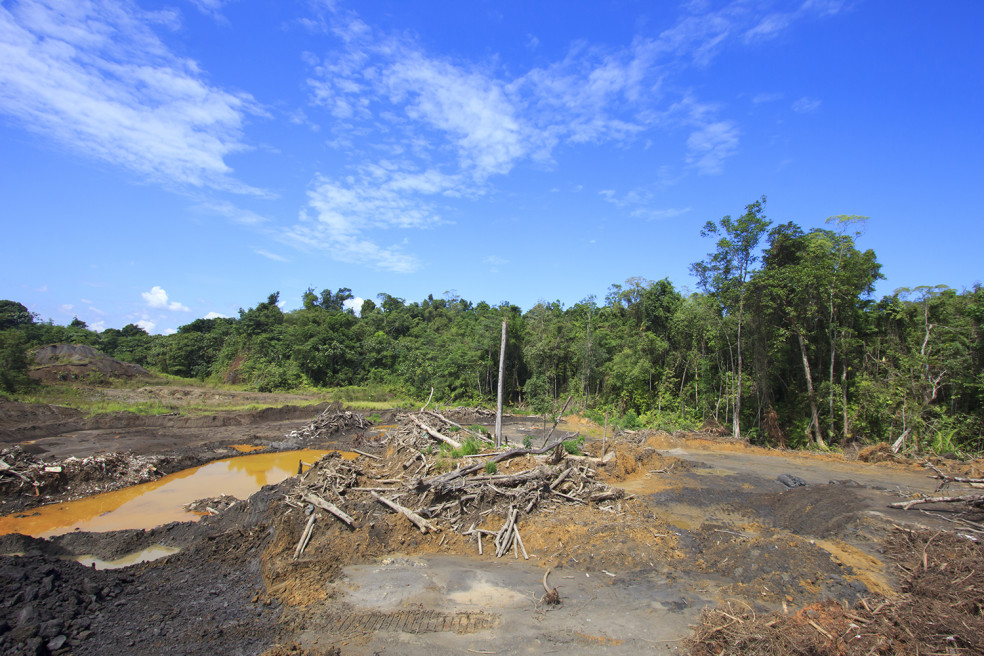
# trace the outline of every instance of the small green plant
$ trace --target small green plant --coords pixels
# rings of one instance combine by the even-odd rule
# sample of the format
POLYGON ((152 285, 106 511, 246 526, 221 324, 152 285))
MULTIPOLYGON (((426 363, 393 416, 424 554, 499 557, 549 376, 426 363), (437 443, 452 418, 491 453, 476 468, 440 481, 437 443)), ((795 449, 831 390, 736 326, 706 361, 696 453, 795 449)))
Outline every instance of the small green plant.
POLYGON ((450 471, 453 467, 452 463, 450 460, 440 457, 434 462, 434 470, 438 473, 444 473, 450 471))
POLYGON ((486 462, 484 469, 487 475, 493 475, 497 473, 497 465, 494 461, 486 462))
POLYGON ((464 441, 460 450, 460 455, 477 455, 481 450, 482 445, 477 439, 469 437, 464 441))
POLYGON ((460 431, 460 428, 457 426, 450 425, 446 428, 448 432, 456 433, 460 431))
POLYGON ((571 455, 581 455, 580 447, 584 444, 585 439, 582 435, 577 438, 563 441, 562 444, 566 452, 571 455))
POLYGON ((382 418, 380 414, 379 413, 375 413, 367 417, 368 421, 375 423, 379 422, 382 418))
POLYGON ((523 439, 523 444, 524 448, 529 449, 531 449, 533 444, 533 440, 532 436, 528 435, 526 435, 523 439))
POLYGON ((473 424, 468 427, 471 431, 481 434, 485 434, 485 427, 479 424, 473 424))
POLYGON ((936 431, 934 436, 931 441, 930 448, 933 452, 939 455, 956 452, 957 448, 953 438, 959 429, 954 428, 950 430, 940 430, 936 431))

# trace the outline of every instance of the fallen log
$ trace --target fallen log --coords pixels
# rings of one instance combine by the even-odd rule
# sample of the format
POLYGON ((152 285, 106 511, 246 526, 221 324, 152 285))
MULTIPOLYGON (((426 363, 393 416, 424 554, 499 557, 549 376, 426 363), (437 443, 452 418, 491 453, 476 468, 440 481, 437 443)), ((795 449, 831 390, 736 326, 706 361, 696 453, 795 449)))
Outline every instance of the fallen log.
POLYGON ((518 448, 503 452, 485 461, 464 467, 448 473, 421 480, 418 484, 418 489, 425 489, 446 484, 456 479, 484 469, 489 462, 498 463, 509 459, 526 455, 540 455, 546 453, 562 443, 569 436, 563 436, 553 443, 539 449, 518 448))
POLYGON ((424 535, 429 531, 437 532, 439 529, 419 515, 411 510, 391 500, 381 496, 374 492, 369 492, 375 499, 393 510, 403 515, 416 526, 424 535))
POLYGON ((984 493, 973 494, 960 496, 938 497, 931 497, 912 500, 904 502, 897 502, 889 504, 889 507, 907 510, 916 505, 935 503, 944 503, 965 502, 972 505, 984 505, 984 493))
POLYGON ((330 513, 352 528, 354 521, 349 515, 333 504, 314 494, 309 492, 302 493, 302 499, 330 513))
POLYGON ((436 418, 469 434, 487 443, 491 444, 493 441, 484 435, 465 427, 453 421, 434 411, 427 411, 422 414, 426 414, 436 418))
POLYGON ((410 419, 429 435, 435 439, 442 441, 457 449, 461 449, 461 444, 455 440, 444 435, 420 421, 415 415, 407 415, 410 419))

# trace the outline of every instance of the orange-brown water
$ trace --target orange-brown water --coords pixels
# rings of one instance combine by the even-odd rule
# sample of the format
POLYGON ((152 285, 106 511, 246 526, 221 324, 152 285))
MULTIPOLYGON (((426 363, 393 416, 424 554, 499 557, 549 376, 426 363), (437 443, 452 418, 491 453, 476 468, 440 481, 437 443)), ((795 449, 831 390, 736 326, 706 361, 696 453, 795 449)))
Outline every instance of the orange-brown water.
MULTIPOLYGON (((278 483, 298 473, 298 462, 313 463, 330 451, 322 450, 301 450, 288 452, 238 456, 217 461, 169 475, 155 481, 64 503, 54 504, 11 516, 0 517, 0 535, 16 532, 37 537, 49 537, 77 530, 97 532, 127 529, 148 529, 173 521, 196 521, 200 515, 185 510, 184 505, 196 500, 225 494, 245 499, 265 485, 278 483)), ((343 458, 355 458, 358 454, 342 452, 343 458)))

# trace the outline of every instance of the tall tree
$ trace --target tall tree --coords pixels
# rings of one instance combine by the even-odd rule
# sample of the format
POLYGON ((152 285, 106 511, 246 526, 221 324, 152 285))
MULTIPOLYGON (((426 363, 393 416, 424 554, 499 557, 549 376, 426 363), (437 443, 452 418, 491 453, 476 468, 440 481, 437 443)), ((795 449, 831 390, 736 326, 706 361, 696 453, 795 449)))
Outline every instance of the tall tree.
POLYGON ((746 206, 745 213, 736 219, 725 215, 718 224, 708 220, 701 232, 702 237, 719 236, 715 252, 708 254, 705 260, 691 264, 691 271, 697 277, 700 288, 717 299, 723 313, 735 315, 737 328, 735 347, 736 355, 733 420, 733 434, 736 439, 741 438, 740 420, 742 393, 742 331, 744 320, 747 284, 755 264, 758 260, 758 245, 771 223, 764 216, 766 197, 762 198, 746 206))

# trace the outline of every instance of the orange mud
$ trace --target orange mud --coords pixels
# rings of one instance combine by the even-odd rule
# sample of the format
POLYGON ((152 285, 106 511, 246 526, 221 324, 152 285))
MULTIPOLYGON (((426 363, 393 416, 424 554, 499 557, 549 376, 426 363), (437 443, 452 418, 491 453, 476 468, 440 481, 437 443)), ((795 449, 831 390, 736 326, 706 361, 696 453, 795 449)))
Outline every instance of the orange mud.
POLYGON ((230 444, 229 447, 241 453, 245 454, 264 449, 266 447, 262 445, 242 444, 230 444))
MULTIPOLYGON (((37 537, 50 537, 78 530, 97 532, 127 529, 148 529, 173 521, 196 521, 199 515, 184 510, 184 505, 198 499, 226 494, 245 499, 266 485, 278 483, 290 476, 296 475, 299 461, 313 462, 329 452, 324 450, 303 450, 290 452, 240 456, 221 460, 166 476, 158 480, 69 502, 54 504, 16 515, 0 517, 0 534, 20 533, 37 537)), ((342 452, 343 458, 355 458, 358 454, 342 452)))

